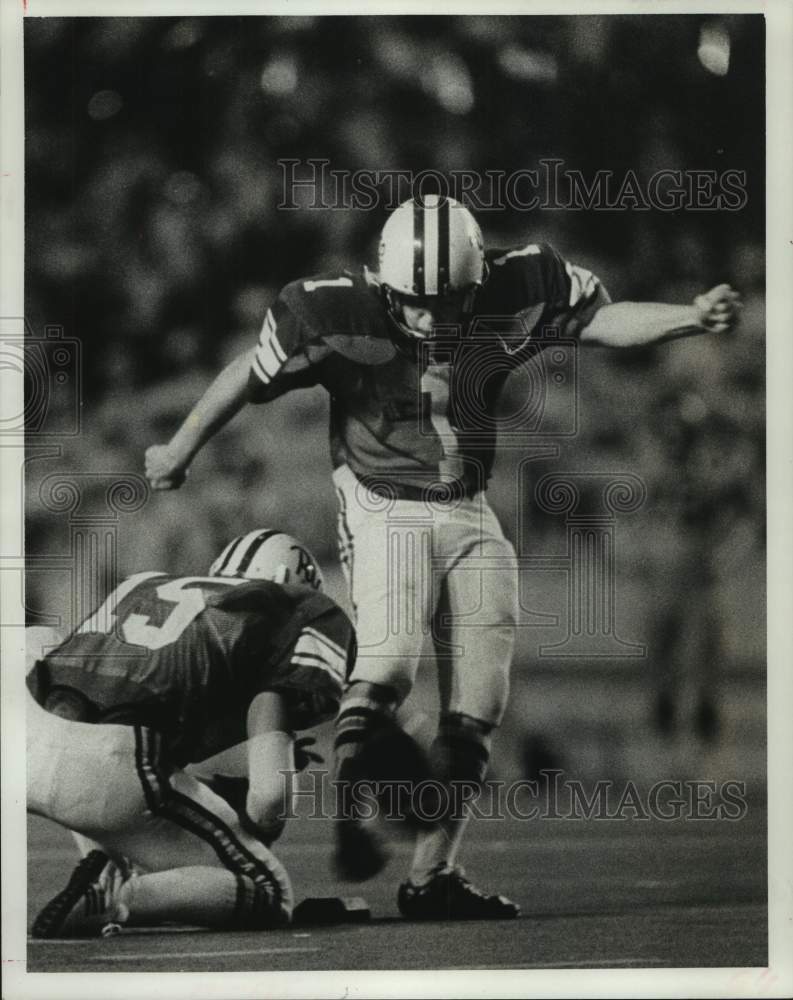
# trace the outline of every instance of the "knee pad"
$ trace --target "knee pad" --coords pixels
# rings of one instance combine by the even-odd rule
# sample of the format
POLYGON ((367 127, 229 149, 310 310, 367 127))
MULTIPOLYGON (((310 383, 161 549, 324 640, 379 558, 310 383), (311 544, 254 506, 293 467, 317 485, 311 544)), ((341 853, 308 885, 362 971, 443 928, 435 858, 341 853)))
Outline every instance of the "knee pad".
POLYGON ((492 725, 462 713, 446 713, 441 715, 437 734, 430 751, 432 767, 435 777, 444 783, 459 782, 481 784, 487 771, 490 753, 492 725))

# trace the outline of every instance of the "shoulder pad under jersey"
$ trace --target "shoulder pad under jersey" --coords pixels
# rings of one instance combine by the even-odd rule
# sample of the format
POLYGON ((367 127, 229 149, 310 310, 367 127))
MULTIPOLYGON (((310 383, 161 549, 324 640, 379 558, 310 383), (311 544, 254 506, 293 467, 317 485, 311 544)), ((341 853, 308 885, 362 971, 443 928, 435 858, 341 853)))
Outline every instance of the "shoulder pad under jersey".
MULTIPOLYGON (((264 611, 279 609, 286 609, 300 621, 309 621, 339 606, 331 598, 319 591, 314 591, 303 585, 280 584, 267 580, 248 580, 221 591, 207 599, 207 604, 226 611, 264 611)), ((218 578, 222 582, 225 578, 218 578)))
POLYGON ((322 274, 290 283, 282 290, 279 300, 297 319, 312 339, 345 356, 364 363, 377 364, 390 360, 395 354, 388 334, 386 313, 377 292, 363 275, 344 272, 340 274, 322 274))
POLYGON ((531 307, 557 306, 567 302, 567 278, 564 259, 548 244, 527 244, 526 246, 509 250, 490 250, 486 255, 489 267, 488 279, 483 289, 485 298, 497 297, 505 311, 513 314, 531 307))
POLYGON ((489 267, 488 279, 477 302, 477 311, 520 317, 529 331, 539 324, 554 324, 569 333, 591 318, 590 312, 609 301, 608 295, 597 277, 587 269, 566 261, 557 250, 547 243, 531 243, 522 247, 506 250, 489 250, 486 255, 489 267))

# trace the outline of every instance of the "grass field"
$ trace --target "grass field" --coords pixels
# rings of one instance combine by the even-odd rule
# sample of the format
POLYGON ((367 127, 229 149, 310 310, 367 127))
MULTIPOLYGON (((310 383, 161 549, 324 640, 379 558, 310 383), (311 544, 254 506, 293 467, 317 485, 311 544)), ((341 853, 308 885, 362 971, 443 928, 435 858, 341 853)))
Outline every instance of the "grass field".
MULTIPOLYGON (((395 890, 407 867, 409 844, 397 841, 391 863, 379 877, 362 885, 337 882, 330 869, 332 830, 329 820, 293 819, 276 850, 292 875, 297 901, 306 896, 364 895, 373 914, 369 924, 328 927, 298 927, 263 933, 216 933, 186 928, 128 930, 108 940, 28 942, 28 972, 115 972, 403 969, 517 969, 731 967, 767 965, 766 840, 763 804, 751 805, 741 821, 692 820, 480 821, 471 825, 461 860, 471 878, 490 890, 505 893, 522 905, 522 917, 515 922, 409 923, 398 917, 395 890)), ((77 855, 68 835, 46 820, 29 819, 29 924, 42 904, 64 884, 77 855)))

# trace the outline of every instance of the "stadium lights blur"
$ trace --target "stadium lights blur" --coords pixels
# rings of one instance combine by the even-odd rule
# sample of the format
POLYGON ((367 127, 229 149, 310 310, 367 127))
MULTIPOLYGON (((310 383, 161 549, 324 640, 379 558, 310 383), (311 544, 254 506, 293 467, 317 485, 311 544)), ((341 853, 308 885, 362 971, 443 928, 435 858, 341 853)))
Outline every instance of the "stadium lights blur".
POLYGON ((266 65, 261 72, 260 83, 261 89, 266 93, 277 97, 290 95, 296 90, 298 83, 298 68, 294 56, 287 54, 275 55, 266 65))
POLYGON ((707 70, 717 76, 725 76, 729 71, 730 48, 730 37, 724 22, 717 20, 712 20, 702 25, 697 53, 701 65, 707 70))
POLYGON ((199 18, 185 18, 176 23, 168 32, 162 40, 162 47, 167 50, 186 50, 199 42, 203 36, 205 30, 199 18))
POLYGON ((89 117, 96 121, 103 121, 111 118, 117 114, 123 106, 123 100, 120 94, 113 90, 102 90, 93 94, 88 103, 87 110, 89 117))
POLYGON ((558 76, 558 69, 555 57, 551 54, 525 48, 514 44, 510 44, 500 49, 498 56, 498 62, 500 67, 505 74, 513 78, 540 83, 555 83, 558 76))
POLYGON ((422 84, 425 92, 430 93, 445 110, 453 114, 464 115, 471 111, 474 105, 474 91, 469 71, 462 59, 452 53, 444 53, 433 56, 421 76, 422 84))

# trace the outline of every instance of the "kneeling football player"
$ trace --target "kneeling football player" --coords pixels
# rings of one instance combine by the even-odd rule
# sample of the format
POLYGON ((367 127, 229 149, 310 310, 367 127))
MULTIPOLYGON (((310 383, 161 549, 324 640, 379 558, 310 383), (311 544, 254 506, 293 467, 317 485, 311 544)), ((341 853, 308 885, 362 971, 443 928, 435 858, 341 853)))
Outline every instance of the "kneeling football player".
POLYGON ((125 926, 177 922, 217 928, 269 928, 289 922, 294 901, 288 874, 267 846, 278 834, 288 810, 295 765, 295 733, 334 717, 356 653, 355 633, 348 617, 321 589, 322 580, 315 560, 297 540, 276 531, 259 530, 232 540, 205 576, 176 578, 157 572, 138 573, 122 583, 94 613, 52 651, 35 662, 28 674, 27 779, 28 810, 69 828, 88 849, 65 888, 46 905, 33 923, 33 937, 91 936, 125 926), (237 812, 212 786, 223 754, 242 745, 247 759, 247 786, 237 812))

